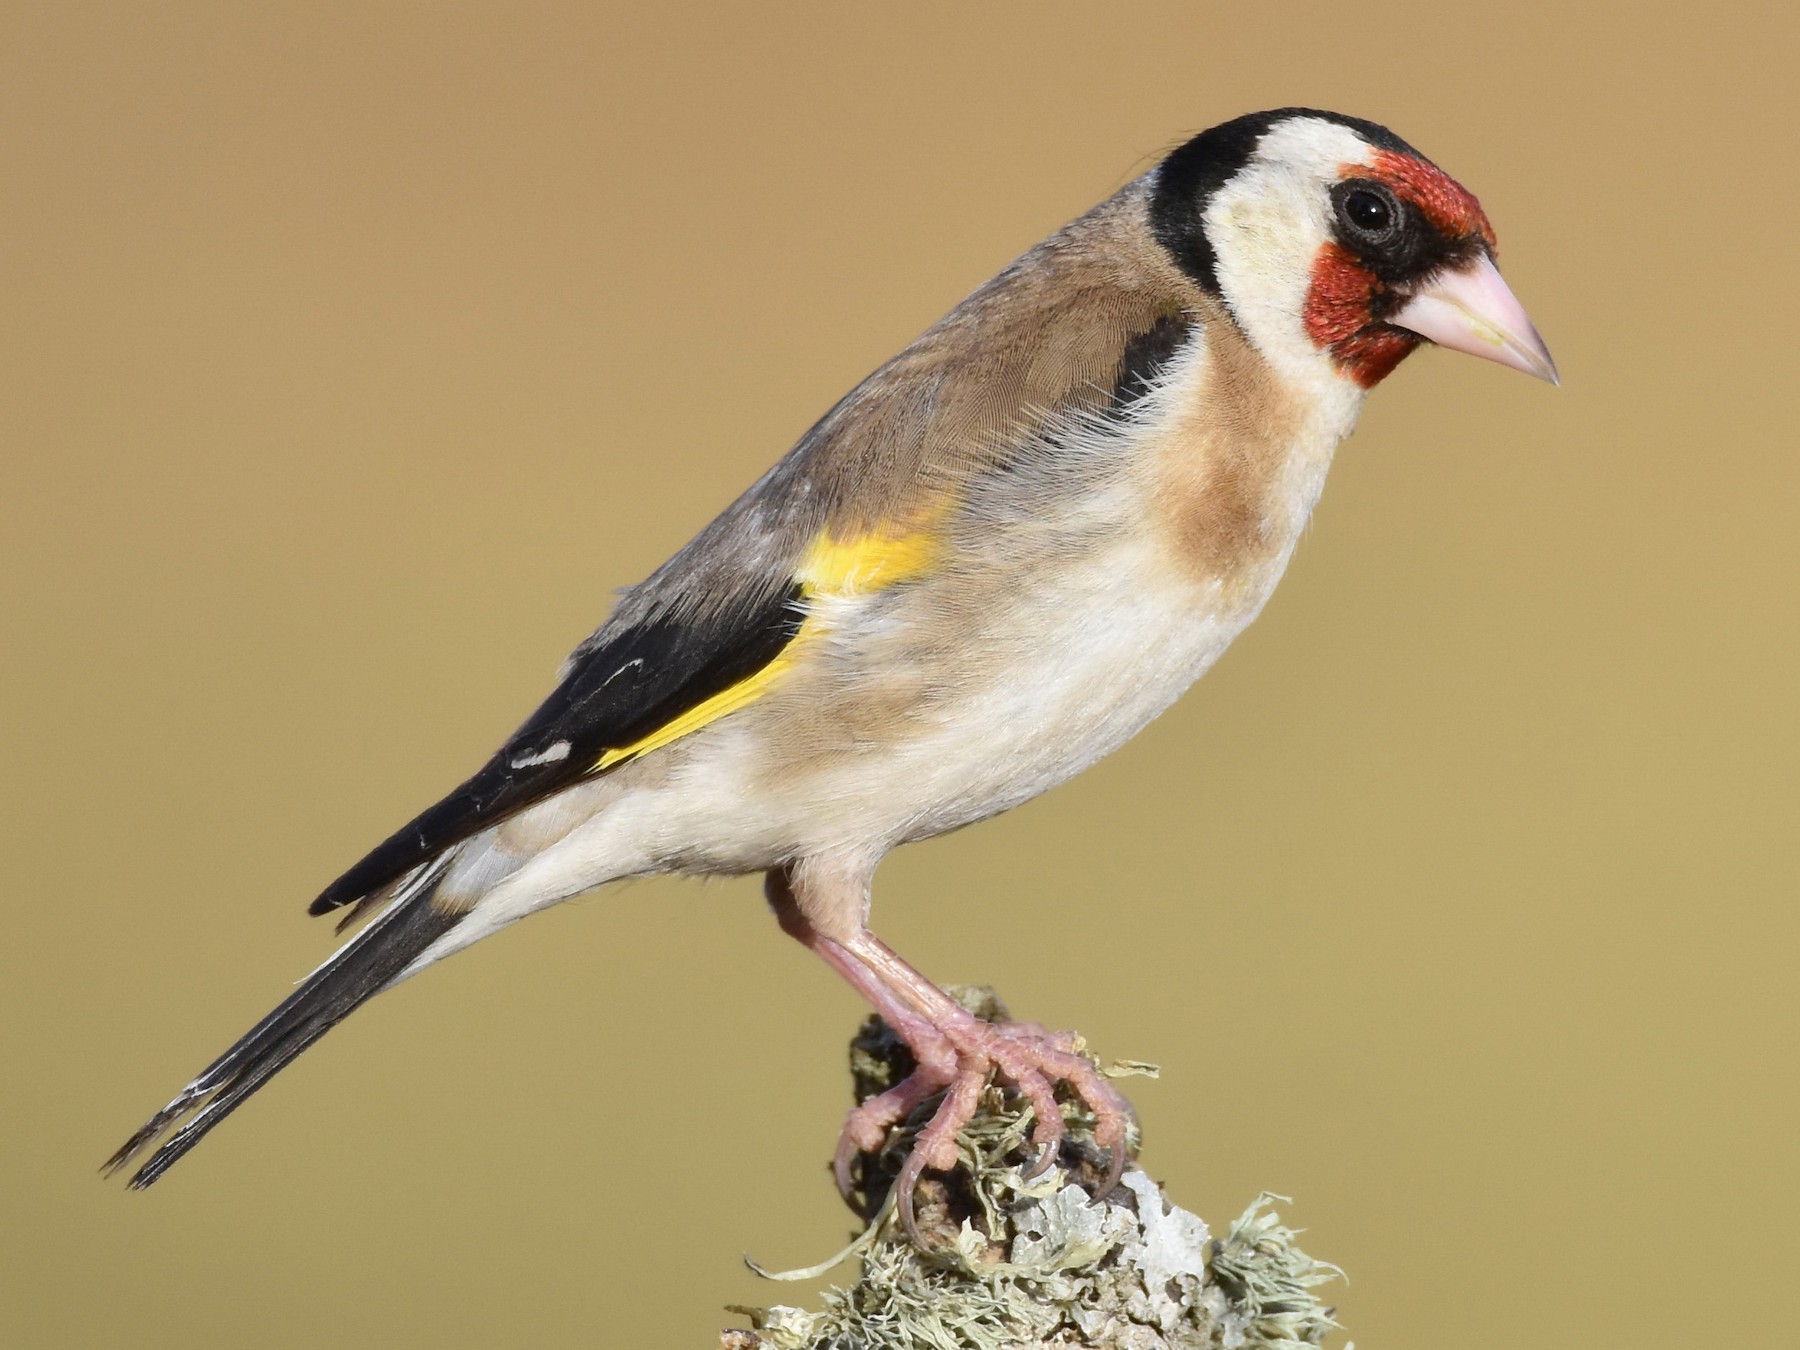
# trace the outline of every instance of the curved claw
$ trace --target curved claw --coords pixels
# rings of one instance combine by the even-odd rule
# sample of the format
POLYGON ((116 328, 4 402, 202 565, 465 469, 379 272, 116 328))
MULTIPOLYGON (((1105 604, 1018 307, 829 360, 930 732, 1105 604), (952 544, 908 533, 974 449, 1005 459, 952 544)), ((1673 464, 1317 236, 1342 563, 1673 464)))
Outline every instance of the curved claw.
POLYGON ((1118 1187, 1127 1159, 1127 1152, 1125 1141, 1121 1139, 1107 1146, 1111 1161, 1106 1175, 1102 1183, 1092 1192, 1092 1198, 1095 1202, 1104 1201, 1118 1187))
POLYGON ((919 1150, 915 1149, 907 1158, 895 1180, 896 1196, 896 1208, 909 1240, 917 1249, 925 1250, 925 1244, 916 1220, 914 1204, 914 1193, 925 1169, 924 1161, 919 1150))
POLYGON ((1022 1178, 1027 1181, 1035 1180, 1045 1172, 1056 1159, 1060 1151, 1057 1143, 1046 1141, 1040 1145, 1036 1155, 1028 1166, 1021 1173, 1022 1178))
POLYGON ((1108 1170, 1102 1182, 1093 1192, 1093 1200, 1102 1201, 1118 1186, 1128 1159, 1128 1146, 1130 1133, 1135 1123, 1135 1115, 1128 1104, 1119 1099, 1123 1110, 1116 1110, 1096 1124, 1094 1139, 1096 1144, 1107 1149, 1110 1159, 1108 1170))
POLYGON ((840 1133, 833 1159, 832 1167, 834 1179, 841 1198, 849 1202, 853 1190, 852 1163, 859 1150, 848 1128, 840 1133))

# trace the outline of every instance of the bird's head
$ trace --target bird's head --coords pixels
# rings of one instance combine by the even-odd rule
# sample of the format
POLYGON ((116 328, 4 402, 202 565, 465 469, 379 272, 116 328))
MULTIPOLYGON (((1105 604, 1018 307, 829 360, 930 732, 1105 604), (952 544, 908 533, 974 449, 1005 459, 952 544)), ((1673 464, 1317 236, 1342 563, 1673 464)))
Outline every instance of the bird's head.
POLYGON ((1251 114, 1203 132, 1169 155, 1155 171, 1150 220, 1157 238, 1187 274, 1221 300, 1266 358, 1297 373, 1324 370, 1367 389, 1384 377, 1424 339, 1556 382, 1555 367, 1544 344, 1495 267, 1495 234, 1475 196, 1379 124, 1306 108, 1251 114))

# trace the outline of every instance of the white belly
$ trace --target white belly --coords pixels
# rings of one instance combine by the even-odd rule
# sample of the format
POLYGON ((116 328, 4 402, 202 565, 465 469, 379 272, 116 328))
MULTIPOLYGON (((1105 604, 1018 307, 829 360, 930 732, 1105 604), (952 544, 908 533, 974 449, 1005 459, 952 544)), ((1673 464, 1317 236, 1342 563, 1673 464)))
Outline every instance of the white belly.
POLYGON ((1169 705, 1219 657, 1267 596, 1224 612, 1188 586, 1174 586, 1156 566, 1147 540, 1124 542, 1075 576, 1002 616, 990 640, 1016 654, 1007 671, 974 688, 926 722, 921 734, 894 745, 877 766, 846 765, 830 775, 831 796, 871 798, 895 840, 919 839, 959 827, 1021 803, 1071 777, 1123 744, 1169 705))

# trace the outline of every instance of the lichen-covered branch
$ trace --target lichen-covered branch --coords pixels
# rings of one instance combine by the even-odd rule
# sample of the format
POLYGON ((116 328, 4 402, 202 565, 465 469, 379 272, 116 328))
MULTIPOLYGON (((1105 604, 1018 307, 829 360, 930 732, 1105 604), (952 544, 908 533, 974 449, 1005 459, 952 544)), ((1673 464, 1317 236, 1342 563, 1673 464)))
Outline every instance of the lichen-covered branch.
MULTIPOLYGON (((1035 1350, 1052 1347, 1103 1347, 1107 1350, 1300 1350, 1319 1345, 1336 1324, 1314 1291, 1339 1273, 1302 1252, 1271 1206, 1276 1197, 1262 1195, 1216 1240, 1200 1218, 1170 1203, 1147 1174, 1131 1164, 1114 1194, 1095 1202, 1088 1191, 1106 1172, 1107 1158, 1093 1143, 1090 1121, 1073 1100, 1063 1104, 1068 1135, 1056 1164, 1030 1177, 1029 1108, 991 1084, 977 1115, 959 1138, 959 1166, 950 1174, 928 1177, 917 1195, 918 1242, 895 1219, 890 1184, 930 1103, 892 1133, 880 1151, 858 1158, 851 1201, 868 1225, 842 1257, 861 1262, 854 1282, 825 1290, 815 1311, 786 1306, 742 1310, 752 1328, 723 1332, 723 1350, 1035 1350)), ((906 1049, 873 1017, 851 1045, 851 1064, 859 1102, 897 1081, 912 1067, 906 1049)), ((1004 1015, 990 990, 958 990, 957 997, 982 1016, 1004 1015)), ((817 1268, 770 1279, 810 1277, 838 1264, 817 1268)))

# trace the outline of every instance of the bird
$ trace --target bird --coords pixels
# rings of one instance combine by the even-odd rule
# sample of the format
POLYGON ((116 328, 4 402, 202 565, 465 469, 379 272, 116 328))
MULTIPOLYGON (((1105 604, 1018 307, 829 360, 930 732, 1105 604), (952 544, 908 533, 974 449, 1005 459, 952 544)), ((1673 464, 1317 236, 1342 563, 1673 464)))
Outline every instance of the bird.
POLYGON ((845 395, 769 470, 645 581, 623 592, 607 618, 566 660, 548 697, 473 775, 366 853, 310 904, 355 934, 136 1132, 105 1165, 108 1175, 143 1157, 129 1184, 146 1188, 294 1058, 370 998, 539 909, 628 877, 759 875, 779 926, 842 975, 912 1051, 916 1070, 848 1115, 834 1165, 847 1190, 850 1159, 899 1122, 929 1112, 894 1183, 905 1223, 922 1174, 947 1168, 986 1082, 998 1081, 1030 1107, 1037 1167, 1062 1143, 1059 1089, 1087 1106, 1117 1182, 1132 1125, 1130 1110, 1069 1033, 977 1019, 870 930, 872 877, 890 850, 991 818, 1067 780, 1137 734, 1213 664, 1270 599, 1368 393, 1420 345, 1436 344, 1558 383, 1551 355, 1497 269, 1495 232, 1474 194, 1381 124, 1325 110, 1285 108, 1240 116, 1190 137, 1118 191, 1017 258, 845 395))

